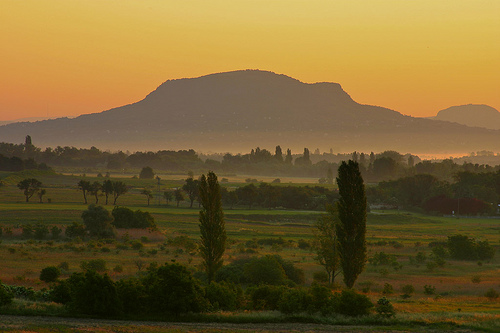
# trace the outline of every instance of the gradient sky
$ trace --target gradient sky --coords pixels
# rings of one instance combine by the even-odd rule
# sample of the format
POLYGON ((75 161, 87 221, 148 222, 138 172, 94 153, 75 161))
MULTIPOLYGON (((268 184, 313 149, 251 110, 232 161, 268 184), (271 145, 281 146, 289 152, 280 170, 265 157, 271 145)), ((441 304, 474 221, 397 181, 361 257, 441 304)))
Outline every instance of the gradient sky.
POLYGON ((412 116, 430 116, 449 106, 465 104, 487 104, 500 110, 500 1, 496 0, 334 0, 230 0, 226 1, 180 0, 58 0, 0 0, 0 121, 26 117, 69 116, 97 112, 138 101, 166 80, 241 69, 260 69, 288 75, 304 82, 326 81, 339 83, 359 103, 384 106, 412 116))

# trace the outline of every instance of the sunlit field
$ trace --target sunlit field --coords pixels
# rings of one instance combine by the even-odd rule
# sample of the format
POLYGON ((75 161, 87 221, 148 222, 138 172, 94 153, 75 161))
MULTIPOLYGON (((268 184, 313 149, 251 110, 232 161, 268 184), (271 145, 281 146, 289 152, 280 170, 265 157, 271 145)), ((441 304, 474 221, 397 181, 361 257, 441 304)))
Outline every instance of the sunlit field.
MULTIPOLYGON (((500 300, 484 297, 488 289, 500 290, 500 256, 499 252, 500 226, 498 219, 478 218, 458 218, 431 216, 403 211, 374 210, 368 214, 367 235, 369 258, 380 252, 395 256, 398 265, 376 265, 369 263, 356 282, 355 289, 364 293, 374 302, 382 296, 385 284, 391 284, 394 293, 386 294, 396 308, 399 318, 436 322, 473 323, 486 321, 488 327, 500 320, 500 300), (442 267, 431 265, 432 259, 430 243, 446 242, 448 235, 462 234, 482 240, 487 240, 498 250, 491 261, 462 261, 447 259, 442 267), (412 284, 416 291, 407 299, 402 298, 401 287, 412 284), (417 263, 413 260, 421 252, 426 259, 417 263), (424 289, 430 286, 433 292, 424 289)), ((140 190, 146 187, 157 190, 156 180, 142 180, 129 177, 120 179, 130 186, 129 192, 118 198, 117 204, 150 212, 154 217, 159 231, 118 229, 116 240, 68 239, 62 234, 57 240, 48 235, 43 240, 23 239, 22 225, 41 223, 63 229, 74 222, 82 223, 81 214, 87 207, 83 202, 83 197, 76 185, 82 176, 43 174, 37 176, 48 191, 41 204, 35 196, 27 204, 22 193, 14 184, 24 175, 12 177, 3 173, 6 186, 0 187, 0 225, 3 229, 0 246, 0 279, 4 284, 27 286, 40 290, 50 286, 38 279, 43 267, 66 265, 62 278, 82 270, 81 263, 92 259, 105 259, 107 272, 114 280, 139 275, 151 263, 177 262, 186 265, 194 272, 199 271, 201 262, 195 245, 199 238, 198 203, 189 208, 189 202, 181 202, 179 209, 174 201, 167 204, 163 198, 154 197, 149 207, 140 190), (141 245, 133 246, 126 240, 135 240, 141 245), (181 241, 184 237, 191 241, 181 241)), ((278 254, 305 271, 306 285, 312 284, 314 273, 324 270, 316 261, 312 246, 314 224, 322 212, 236 207, 225 211, 228 246, 224 258, 225 264, 242 257, 278 254), (271 246, 258 240, 280 239, 284 240, 271 246)), ((182 187, 186 175, 172 175, 161 179, 160 193, 169 188, 182 187)), ((224 186, 244 185, 245 177, 230 179, 224 186)), ((332 288, 339 289, 343 286, 340 274, 332 288)), ((89 204, 94 202, 93 197, 87 197, 89 204)), ((105 207, 111 211, 114 205, 110 204, 105 207)), ((99 196, 99 203, 104 203, 104 198, 99 196)), ((86 176, 91 180, 103 179, 86 176)), ((298 184, 306 185, 303 178, 298 184)), ((151 328, 150 332, 157 332, 156 328, 151 328)))

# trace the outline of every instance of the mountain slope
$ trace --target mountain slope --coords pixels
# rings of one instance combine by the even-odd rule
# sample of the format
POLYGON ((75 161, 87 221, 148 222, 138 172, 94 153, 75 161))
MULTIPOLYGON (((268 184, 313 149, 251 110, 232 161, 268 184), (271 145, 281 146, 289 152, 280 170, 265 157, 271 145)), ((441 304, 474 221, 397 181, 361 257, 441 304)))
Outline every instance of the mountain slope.
POLYGON ((500 129, 500 112, 494 108, 486 105, 482 105, 468 104, 469 105, 453 106, 438 112, 438 113, 433 119, 453 122, 469 126, 480 127, 491 129, 500 129))
POLYGON ((439 121, 409 117, 385 108, 358 104, 336 83, 323 83, 307 84, 286 76, 262 71, 247 70, 207 75, 199 78, 171 80, 164 83, 139 102, 99 113, 84 115, 72 119, 64 118, 33 123, 10 124, 0 127, 0 141, 22 143, 26 134, 32 135, 34 145, 45 146, 68 145, 128 150, 182 149, 192 148, 207 151, 246 151, 257 146, 271 149, 277 144, 297 151, 306 147, 326 150, 332 147, 336 151, 376 151, 392 149, 404 152, 425 153, 456 153, 487 149, 500 151, 500 144, 496 142, 500 131, 492 131, 439 121))

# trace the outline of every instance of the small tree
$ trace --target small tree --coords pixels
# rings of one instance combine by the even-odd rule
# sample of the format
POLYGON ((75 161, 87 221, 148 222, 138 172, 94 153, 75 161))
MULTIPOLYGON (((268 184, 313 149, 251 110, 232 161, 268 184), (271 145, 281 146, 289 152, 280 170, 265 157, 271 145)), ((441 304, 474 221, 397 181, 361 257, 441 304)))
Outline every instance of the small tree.
POLYGON ((153 179, 154 177, 154 172, 152 168, 148 166, 144 167, 143 167, 139 175, 139 178, 142 179, 153 179))
POLYGON ((206 177, 202 174, 199 187, 199 191, 202 208, 199 219, 201 236, 200 252, 203 260, 203 265, 207 274, 209 283, 213 280, 216 272, 223 264, 222 257, 225 251, 226 241, 226 234, 224 218, 221 201, 220 188, 217 178, 214 172, 209 172, 206 177))
POLYGON ((338 209, 339 223, 336 224, 336 231, 338 242, 338 246, 342 269, 344 278, 344 282, 348 288, 352 288, 359 274, 363 271, 367 257, 367 252, 365 236, 366 232, 366 215, 367 207, 364 183, 360 173, 358 163, 350 160, 346 163, 344 160, 339 167, 337 181, 340 197, 337 205, 338 209))
POLYGON ((141 194, 146 196, 147 200, 147 206, 151 205, 150 204, 150 201, 153 197, 152 191, 148 189, 143 189, 141 192, 141 194))
POLYGON ((110 196, 113 194, 114 187, 113 189, 113 182, 110 180, 108 179, 103 182, 102 189, 101 189, 105 196, 105 203, 107 206, 109 197, 110 196))
POLYGON ((29 202, 29 200, 34 194, 38 192, 38 191, 42 185, 42 183, 36 179, 34 178, 28 178, 21 181, 17 184, 17 187, 21 190, 23 190, 23 192, 26 198, 26 202, 29 202))
POLYGON ((114 181, 113 183, 112 181, 113 189, 113 194, 114 200, 113 205, 116 205, 116 200, 117 202, 118 197, 128 192, 128 188, 127 188, 126 184, 120 181, 114 181))
POLYGON ((177 207, 179 207, 179 203, 184 200, 184 196, 181 189, 176 189, 174 192, 175 199, 177 204, 177 207))
POLYGON ((87 198, 86 194, 90 191, 91 185, 89 181, 84 180, 80 180, 77 185, 80 190, 82 191, 85 205, 87 204, 87 198))
POLYGON ((338 274, 337 270, 339 265, 339 261, 335 228, 335 219, 338 219, 336 209, 332 206, 328 205, 327 208, 328 215, 323 216, 317 220, 314 231, 315 243, 315 248, 317 256, 316 258, 320 264, 324 267, 328 275, 328 282, 333 283, 336 275, 338 274))
POLYGON ((47 283, 57 281, 61 273, 59 269, 60 268, 58 268, 54 266, 49 266, 42 269, 39 279, 47 283))
POLYGON ((90 186, 89 193, 95 197, 95 204, 98 204, 99 200, 98 196, 100 191, 102 191, 103 187, 103 185, 96 181, 94 181, 90 186))
POLYGON ((199 181, 195 180, 191 177, 186 179, 185 184, 183 187, 183 189, 187 194, 189 198, 190 202, 190 208, 192 208, 194 200, 198 197, 199 193, 199 181))
POLYGON ((37 194, 39 198, 39 202, 42 203, 43 203, 43 197, 46 193, 46 189, 39 189, 37 193, 37 194))
POLYGON ((172 201, 174 197, 172 192, 170 191, 164 191, 163 195, 166 201, 166 205, 168 205, 170 201, 172 201))
POLYGON ((100 238, 114 237, 114 231, 111 223, 113 219, 111 215, 108 210, 101 206, 97 206, 94 204, 88 205, 88 209, 83 212, 82 215, 83 222, 87 230, 91 236, 96 236, 100 238))

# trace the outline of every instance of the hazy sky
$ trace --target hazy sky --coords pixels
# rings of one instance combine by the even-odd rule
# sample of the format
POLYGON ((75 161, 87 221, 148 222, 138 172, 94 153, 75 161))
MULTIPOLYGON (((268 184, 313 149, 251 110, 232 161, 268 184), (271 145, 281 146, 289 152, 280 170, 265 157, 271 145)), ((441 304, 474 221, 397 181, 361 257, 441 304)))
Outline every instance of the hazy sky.
POLYGON ((470 103, 487 104, 500 110, 500 0, 302 0, 230 0, 226 1, 188 0, 59 0, 0 0, 0 120, 39 116, 69 116, 97 112, 138 101, 166 80, 240 69, 260 69, 288 75, 304 82, 330 81, 339 83, 357 102, 383 106, 414 116, 429 116, 446 107, 470 103))

